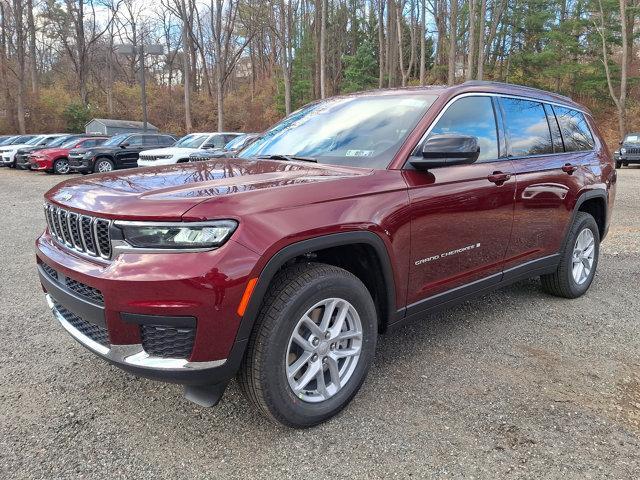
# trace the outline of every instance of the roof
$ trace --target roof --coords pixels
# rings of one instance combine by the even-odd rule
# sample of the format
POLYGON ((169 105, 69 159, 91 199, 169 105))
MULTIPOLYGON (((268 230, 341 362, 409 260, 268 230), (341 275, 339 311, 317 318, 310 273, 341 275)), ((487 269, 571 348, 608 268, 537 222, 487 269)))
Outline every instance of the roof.
MULTIPOLYGON (((95 118, 88 122, 85 126, 95 121, 103 124, 108 127, 125 128, 140 129, 144 129, 144 123, 139 121, 125 120, 109 119, 95 118)), ((152 129, 159 130, 156 126, 148 122, 147 123, 147 127, 152 129)))

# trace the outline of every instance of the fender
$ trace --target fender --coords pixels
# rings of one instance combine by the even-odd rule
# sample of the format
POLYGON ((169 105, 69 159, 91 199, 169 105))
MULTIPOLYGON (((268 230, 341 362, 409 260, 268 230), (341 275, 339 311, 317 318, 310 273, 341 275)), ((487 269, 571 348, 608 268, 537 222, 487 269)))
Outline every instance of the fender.
POLYGON ((605 238, 608 228, 608 190, 602 188, 593 189, 587 190, 580 194, 576 200, 572 213, 571 220, 568 224, 565 230, 565 244, 566 242, 566 238, 570 229, 574 222, 578 211, 582 204, 587 201, 595 198, 599 198, 603 200, 605 205, 604 212, 604 231, 602 235, 601 240, 605 238))
POLYGON ((326 235, 297 242, 284 247, 272 256, 260 273, 249 303, 242 318, 235 342, 246 340, 249 336, 259 312, 265 294, 278 270, 288 261, 305 253, 343 245, 366 244, 374 248, 380 262, 386 287, 387 305, 387 313, 388 324, 393 323, 398 315, 396 308, 395 285, 392 266, 388 252, 382 239, 374 233, 369 231, 353 231, 326 235))

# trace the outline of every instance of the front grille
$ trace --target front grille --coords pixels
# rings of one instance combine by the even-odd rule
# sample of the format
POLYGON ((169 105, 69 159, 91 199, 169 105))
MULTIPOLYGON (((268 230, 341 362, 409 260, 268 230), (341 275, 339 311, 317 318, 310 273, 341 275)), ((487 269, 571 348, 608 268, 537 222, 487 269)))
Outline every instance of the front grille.
POLYGON ((68 247, 89 255, 106 259, 110 259, 112 252, 109 229, 112 221, 104 219, 78 214, 49 204, 45 204, 45 215, 51 235, 59 242, 68 247))
POLYGON ((104 299, 101 291, 95 288, 67 277, 66 278, 66 285, 68 289, 78 294, 79 295, 99 304, 104 304, 104 299))
POLYGON ((110 349, 110 346, 108 332, 105 328, 88 322, 65 308, 54 299, 53 300, 54 306, 59 313, 64 317, 66 321, 82 334, 100 344, 110 349))
POLYGON ((626 154, 640 154, 640 148, 626 148, 626 154))
POLYGON ((146 325, 142 325, 141 330, 142 344, 143 348, 148 354, 164 358, 189 358, 192 350, 195 336, 195 329, 191 328, 175 328, 160 326, 146 325))
POLYGON ((58 275, 57 271, 53 269, 53 268, 46 264, 42 263, 41 266, 45 273, 54 280, 58 281, 58 275))
POLYGON ((65 287, 79 296, 84 298, 96 304, 103 305, 104 303, 104 298, 102 292, 98 289, 90 286, 66 276, 44 263, 40 263, 41 267, 46 274, 59 285, 65 287))

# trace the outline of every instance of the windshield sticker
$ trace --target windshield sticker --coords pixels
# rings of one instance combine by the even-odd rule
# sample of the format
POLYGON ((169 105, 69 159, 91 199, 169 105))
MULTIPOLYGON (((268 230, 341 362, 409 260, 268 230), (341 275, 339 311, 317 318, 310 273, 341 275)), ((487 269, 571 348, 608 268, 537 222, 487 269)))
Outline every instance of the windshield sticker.
POLYGON ((347 150, 345 154, 345 156, 350 157, 369 157, 373 155, 375 151, 371 150, 357 150, 353 149, 351 150, 347 150))

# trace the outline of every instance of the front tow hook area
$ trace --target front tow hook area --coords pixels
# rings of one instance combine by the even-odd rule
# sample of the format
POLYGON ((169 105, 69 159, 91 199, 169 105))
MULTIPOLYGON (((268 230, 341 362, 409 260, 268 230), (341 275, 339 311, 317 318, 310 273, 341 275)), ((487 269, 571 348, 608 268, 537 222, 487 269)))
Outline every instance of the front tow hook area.
POLYGON ((212 407, 217 405, 222 397, 227 386, 227 382, 208 385, 185 385, 184 392, 185 398, 203 407, 212 407))

